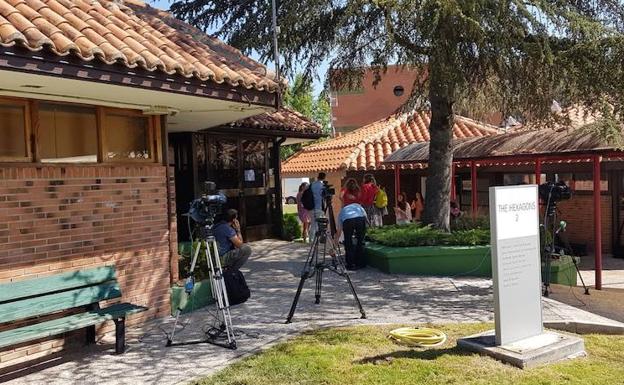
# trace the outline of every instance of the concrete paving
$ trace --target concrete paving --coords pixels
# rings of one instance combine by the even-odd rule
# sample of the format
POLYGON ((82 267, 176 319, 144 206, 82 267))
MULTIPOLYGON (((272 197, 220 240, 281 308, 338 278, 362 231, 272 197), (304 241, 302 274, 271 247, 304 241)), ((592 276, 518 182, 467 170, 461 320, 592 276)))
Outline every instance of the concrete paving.
MULTIPOLYGON (((299 280, 299 276, 307 251, 306 245, 276 241, 261 241, 253 244, 254 256, 243 269, 252 292, 252 298, 246 303, 232 308, 233 321, 240 334, 238 338, 238 350, 233 351, 206 344, 174 347, 165 347, 166 338, 162 330, 170 330, 172 318, 156 320, 136 329, 129 330, 129 348, 124 355, 112 355, 112 345, 98 345, 65 354, 29 372, 14 373, 10 384, 178 384, 209 375, 242 357, 257 352, 298 333, 319 327, 395 323, 403 324, 465 322, 493 322, 492 284, 490 279, 463 277, 446 278, 391 275, 369 268, 354 272, 351 276, 368 317, 362 320, 344 279, 332 274, 326 274, 321 305, 314 305, 314 282, 307 282, 292 324, 284 324, 299 280)), ((545 300, 544 305, 544 320, 570 328, 571 323, 601 323, 619 327, 624 326, 553 300, 545 300)), ((182 341, 201 337, 211 318, 212 306, 183 318, 185 329, 177 335, 182 341)))

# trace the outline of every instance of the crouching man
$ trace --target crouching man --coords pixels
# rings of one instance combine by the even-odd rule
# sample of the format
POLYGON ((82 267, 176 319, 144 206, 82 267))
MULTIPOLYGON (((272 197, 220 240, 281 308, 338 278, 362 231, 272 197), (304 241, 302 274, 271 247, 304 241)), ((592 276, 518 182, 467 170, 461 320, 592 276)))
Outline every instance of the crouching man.
POLYGON ((248 244, 244 244, 240 228, 240 224, 237 218, 239 213, 234 209, 228 209, 223 220, 216 224, 213 231, 218 247, 223 268, 227 270, 234 271, 239 270, 248 260, 252 252, 251 248, 248 244))

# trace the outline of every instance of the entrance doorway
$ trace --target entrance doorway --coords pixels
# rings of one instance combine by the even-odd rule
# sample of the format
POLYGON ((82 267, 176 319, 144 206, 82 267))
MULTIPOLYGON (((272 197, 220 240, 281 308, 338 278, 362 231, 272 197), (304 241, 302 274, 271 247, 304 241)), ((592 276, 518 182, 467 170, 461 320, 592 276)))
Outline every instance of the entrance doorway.
POLYGON ((188 240, 188 229, 184 228, 187 220, 184 215, 188 210, 189 196, 198 197, 202 192, 205 181, 214 181, 218 189, 224 192, 228 199, 226 207, 238 210, 245 241, 257 240, 279 235, 277 223, 277 209, 280 203, 276 191, 279 175, 276 145, 274 138, 231 134, 183 133, 171 135, 170 140, 175 156, 176 199, 178 218, 178 231, 180 240, 188 240))

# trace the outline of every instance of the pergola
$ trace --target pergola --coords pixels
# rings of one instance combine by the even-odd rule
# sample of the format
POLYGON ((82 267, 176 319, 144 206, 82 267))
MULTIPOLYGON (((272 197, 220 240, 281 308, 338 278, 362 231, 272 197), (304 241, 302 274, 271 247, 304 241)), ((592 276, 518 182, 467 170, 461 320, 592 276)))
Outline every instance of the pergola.
MULTIPOLYGON (((453 159, 451 184, 451 199, 455 201, 455 175, 457 167, 469 167, 471 178, 471 209, 473 217, 477 215, 477 171, 479 167, 490 166, 506 166, 533 165, 536 181, 541 182, 542 165, 547 164, 576 163, 591 163, 593 171, 594 239, 595 247, 595 288, 602 290, 602 241, 601 206, 600 199, 601 163, 605 161, 624 160, 624 153, 596 134, 581 130, 560 131, 546 130, 538 131, 521 131, 486 137, 456 140, 452 142, 453 159)), ((429 141, 406 146, 394 152, 383 161, 386 165, 395 167, 395 190, 400 191, 400 168, 417 167, 425 168, 428 161, 429 141)))

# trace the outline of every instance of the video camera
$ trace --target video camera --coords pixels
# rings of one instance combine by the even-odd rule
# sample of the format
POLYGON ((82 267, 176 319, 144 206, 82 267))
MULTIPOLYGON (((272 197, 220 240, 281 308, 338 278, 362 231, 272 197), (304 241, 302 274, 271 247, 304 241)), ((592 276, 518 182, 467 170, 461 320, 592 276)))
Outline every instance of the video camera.
POLYGON ((331 196, 335 195, 336 192, 334 187, 325 180, 321 183, 323 183, 322 196, 325 197, 331 196))
POLYGON ((204 185, 205 192, 200 196, 202 197, 196 199, 191 202, 189 212, 190 217, 198 224, 211 226, 210 225, 214 224, 216 216, 222 213, 224 206, 227 201, 227 197, 221 192, 216 190, 216 183, 207 180, 204 185))
POLYGON ((556 207, 556 202, 570 199, 572 195, 571 189, 568 187, 564 181, 559 181, 557 182, 549 182, 539 185, 538 190, 538 194, 540 199, 545 203, 547 215, 551 216, 554 214, 556 207))

